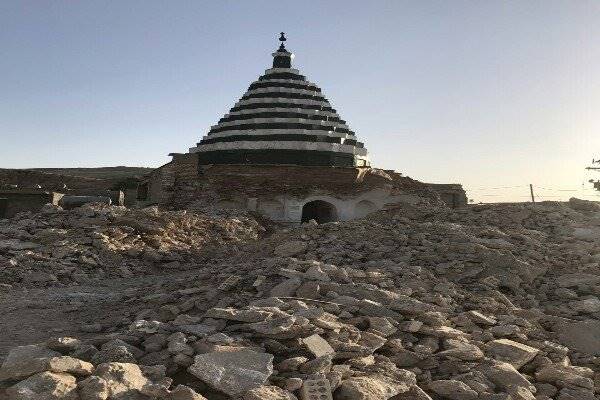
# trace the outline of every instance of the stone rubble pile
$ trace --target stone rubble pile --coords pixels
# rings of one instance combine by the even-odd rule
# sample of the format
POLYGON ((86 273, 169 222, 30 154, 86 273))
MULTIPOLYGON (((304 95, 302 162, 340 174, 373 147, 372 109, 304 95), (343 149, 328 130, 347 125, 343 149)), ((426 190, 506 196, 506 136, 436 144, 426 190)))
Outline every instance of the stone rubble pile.
POLYGON ((211 247, 256 240, 264 230, 253 218, 243 215, 235 217, 220 216, 208 216, 182 211, 160 211, 156 208, 148 208, 141 210, 129 210, 123 207, 109 206, 98 204, 89 204, 73 210, 63 210, 59 207, 47 205, 41 213, 21 213, 10 219, 0 219, 0 283, 24 286, 40 286, 56 284, 77 284, 117 276, 126 277, 168 269, 175 270, 188 268, 197 254, 211 247))
POLYGON ((282 230, 255 243, 258 258, 234 254, 199 268, 195 278, 153 285, 130 291, 123 301, 131 307, 119 326, 103 327, 96 338, 84 341, 69 337, 51 338, 46 342, 12 349, 0 369, 7 400, 44 399, 115 400, 119 399, 210 400, 476 400, 600 400, 600 206, 575 199, 568 203, 515 204, 475 206, 458 210, 403 207, 372 215, 363 220, 319 225, 309 223, 297 228, 282 230))

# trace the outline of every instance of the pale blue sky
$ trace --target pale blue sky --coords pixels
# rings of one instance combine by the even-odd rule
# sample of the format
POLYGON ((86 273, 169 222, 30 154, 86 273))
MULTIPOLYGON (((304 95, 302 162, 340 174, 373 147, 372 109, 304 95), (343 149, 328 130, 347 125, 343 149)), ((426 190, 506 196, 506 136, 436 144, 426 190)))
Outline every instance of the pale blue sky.
POLYGON ((169 161, 168 152, 185 152, 223 115, 271 62, 270 54, 277 46, 277 32, 287 31, 287 47, 296 54, 294 65, 312 81, 319 84, 336 109, 365 143, 375 166, 394 169, 421 180, 436 182, 462 182, 476 201, 526 200, 529 182, 535 184, 542 198, 553 199, 575 195, 595 195, 592 190, 580 191, 583 181, 595 176, 582 170, 592 157, 600 158, 600 1, 398 1, 10 1, 0 1, 0 167, 157 166, 169 161))

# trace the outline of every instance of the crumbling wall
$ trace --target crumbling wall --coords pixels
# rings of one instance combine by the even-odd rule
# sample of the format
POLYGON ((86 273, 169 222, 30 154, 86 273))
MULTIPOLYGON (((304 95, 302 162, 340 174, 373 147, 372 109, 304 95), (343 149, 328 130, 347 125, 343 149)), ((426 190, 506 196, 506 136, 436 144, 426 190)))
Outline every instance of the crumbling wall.
POLYGON ((431 204, 444 205, 438 192, 430 189, 427 185, 394 172, 371 168, 345 168, 281 165, 201 165, 196 154, 172 154, 174 160, 149 174, 138 190, 138 206, 157 204, 166 209, 244 209, 258 212, 276 221, 287 222, 300 222, 304 205, 312 201, 324 201, 334 207, 339 221, 363 217, 374 211, 387 208, 391 205, 402 203, 415 204, 425 200, 431 204))
POLYGON ((460 184, 437 184, 427 183, 426 186, 430 189, 438 193, 440 197, 449 207, 453 208, 457 208, 465 206, 468 204, 468 200, 466 194, 464 190, 460 184))
POLYGON ((56 205, 63 196, 63 193, 52 192, 48 192, 40 190, 29 190, 15 189, 13 190, 6 190, 0 191, 0 198, 5 199, 3 208, 3 212, 0 217, 9 218, 20 212, 29 211, 37 212, 46 204, 50 203, 56 205))

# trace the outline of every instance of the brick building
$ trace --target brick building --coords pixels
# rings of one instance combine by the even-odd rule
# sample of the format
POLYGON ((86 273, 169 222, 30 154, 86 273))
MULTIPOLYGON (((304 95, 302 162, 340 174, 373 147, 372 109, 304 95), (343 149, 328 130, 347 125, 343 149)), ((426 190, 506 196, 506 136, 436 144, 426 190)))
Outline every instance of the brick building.
POLYGON ((205 206, 224 208, 240 208, 259 212, 277 221, 293 223, 313 219, 322 222, 357 218, 399 202, 417 202, 427 197, 430 201, 443 201, 454 207, 466 204, 466 197, 460 185, 429 185, 404 177, 399 173, 372 168, 364 145, 332 106, 317 85, 309 81, 292 66, 293 54, 285 48, 285 38, 282 33, 280 47, 273 54, 273 66, 251 84, 246 92, 224 117, 186 154, 172 153, 173 161, 153 171, 139 187, 138 198, 140 205, 155 204, 175 208, 201 208, 205 206))

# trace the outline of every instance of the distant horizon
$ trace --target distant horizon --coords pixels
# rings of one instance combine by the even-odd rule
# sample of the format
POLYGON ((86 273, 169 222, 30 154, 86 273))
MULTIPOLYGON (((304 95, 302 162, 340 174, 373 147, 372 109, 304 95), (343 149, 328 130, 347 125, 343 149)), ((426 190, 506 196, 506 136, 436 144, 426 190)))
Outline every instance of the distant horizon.
POLYGON ((530 182, 538 189, 540 200, 567 200, 570 196, 598 200, 600 195, 587 181, 600 178, 600 172, 584 170, 593 158, 600 157, 600 120, 596 117, 600 104, 600 49, 596 40, 600 35, 600 2, 590 1, 469 2, 409 1, 336 1, 310 3, 311 13, 290 13, 291 1, 158 2, 133 0, 126 3, 8 1, 0 4, 0 43, 6 54, 0 61, 3 95, 0 99, 0 168, 102 168, 133 165, 152 169, 169 162, 169 152, 186 152, 230 109, 251 82, 269 66, 280 30, 288 35, 287 47, 295 53, 294 67, 318 85, 368 149, 374 168, 391 169, 422 182, 462 184, 474 202, 527 201, 530 182))

